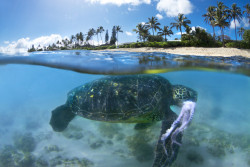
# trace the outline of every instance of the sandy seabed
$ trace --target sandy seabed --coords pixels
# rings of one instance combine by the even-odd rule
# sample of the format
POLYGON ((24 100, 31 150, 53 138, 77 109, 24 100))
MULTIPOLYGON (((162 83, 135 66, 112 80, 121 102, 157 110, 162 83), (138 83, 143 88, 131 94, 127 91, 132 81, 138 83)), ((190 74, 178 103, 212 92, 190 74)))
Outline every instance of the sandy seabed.
POLYGON ((113 49, 110 51, 119 51, 138 52, 161 52, 173 54, 186 55, 205 56, 222 56, 226 57, 235 56, 241 56, 245 57, 250 58, 250 49, 246 49, 228 48, 213 48, 195 47, 180 47, 162 48, 156 48, 148 47, 144 47, 142 48, 125 48, 113 49))

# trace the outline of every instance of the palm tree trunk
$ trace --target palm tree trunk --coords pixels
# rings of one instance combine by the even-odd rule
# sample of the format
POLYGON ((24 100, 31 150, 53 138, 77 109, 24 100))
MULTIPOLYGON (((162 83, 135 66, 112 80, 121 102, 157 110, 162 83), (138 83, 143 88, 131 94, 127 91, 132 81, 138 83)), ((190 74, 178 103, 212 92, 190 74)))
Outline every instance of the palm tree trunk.
POLYGON ((221 29, 222 39, 223 47, 225 47, 224 38, 224 32, 222 27, 221 29))
POLYGON ((213 38, 215 41, 215 33, 214 26, 212 26, 213 28, 213 38))
POLYGON ((182 30, 180 26, 181 36, 182 39, 182 30))
POLYGON ((100 32, 101 41, 103 44, 102 37, 101 33, 100 32))
POLYGON ((153 37, 154 35, 154 31, 152 27, 153 37))
POLYGON ((99 47, 99 42, 98 33, 97 36, 98 45, 99 47))
POLYGON ((165 36, 165 43, 166 41, 166 34, 165 36))
POLYGON ((234 18, 235 30, 236 41, 237 43, 237 38, 236 27, 235 20, 234 18))

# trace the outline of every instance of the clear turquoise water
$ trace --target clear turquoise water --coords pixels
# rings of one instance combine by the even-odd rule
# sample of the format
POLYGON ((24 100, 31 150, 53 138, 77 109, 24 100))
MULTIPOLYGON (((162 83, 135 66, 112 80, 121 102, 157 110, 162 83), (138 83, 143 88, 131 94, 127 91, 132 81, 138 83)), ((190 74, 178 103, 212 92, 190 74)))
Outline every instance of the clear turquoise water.
MULTIPOLYGON (((114 167, 118 166, 123 167, 131 166, 138 167, 151 167, 153 160, 152 152, 157 141, 160 131, 160 123, 140 133, 134 130, 134 124, 111 124, 88 120, 84 118, 78 117, 71 122, 67 131, 63 133, 54 132, 50 126, 49 122, 52 110, 66 101, 67 92, 78 86, 93 80, 103 77, 103 75, 98 75, 82 73, 59 69, 39 66, 9 64, 0 66, 0 147, 1 151, 0 158, 3 158, 6 153, 2 151, 6 145, 12 145, 17 148, 17 152, 21 152, 17 145, 24 134, 31 133, 35 142, 35 148, 29 153, 33 155, 32 161, 23 163, 24 165, 37 166, 73 166, 72 158, 76 157, 80 159, 85 158, 92 162, 88 166, 103 167, 114 167), (146 138, 146 143, 152 150, 147 152, 140 150, 135 151, 136 139, 146 138)), ((190 87, 198 91, 198 99, 196 112, 191 126, 185 130, 182 145, 177 160, 172 166, 179 167, 196 167, 200 166, 209 167, 215 166, 226 167, 246 167, 250 166, 250 92, 250 78, 245 75, 229 73, 185 70, 176 72, 163 73, 157 74, 166 78, 173 84, 182 84, 190 87)), ((178 115, 180 108, 173 107, 173 109, 178 115)), ((85 166, 76 160, 75 166, 85 166)))

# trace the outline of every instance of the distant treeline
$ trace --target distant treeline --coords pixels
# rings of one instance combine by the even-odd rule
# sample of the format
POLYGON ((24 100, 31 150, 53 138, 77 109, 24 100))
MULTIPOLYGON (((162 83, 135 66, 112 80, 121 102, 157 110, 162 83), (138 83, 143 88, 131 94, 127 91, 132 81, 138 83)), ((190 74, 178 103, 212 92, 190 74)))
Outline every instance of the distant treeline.
MULTIPOLYGON (((201 16, 204 17, 204 21, 208 24, 213 27, 213 36, 204 29, 200 27, 196 27, 193 30, 190 26, 191 22, 185 15, 180 13, 176 19, 175 17, 175 22, 170 23, 170 25, 164 25, 162 28, 156 17, 148 18, 148 22, 144 23, 139 23, 133 31, 138 35, 138 43, 127 44, 118 47, 145 47, 145 46, 154 47, 162 47, 185 46, 218 47, 225 47, 250 48, 250 30, 242 27, 236 29, 236 22, 241 22, 244 16, 250 24, 250 7, 249 3, 244 6, 244 11, 234 3, 231 6, 231 8, 227 7, 223 2, 217 2, 217 6, 208 6, 206 13, 201 16), (175 29, 180 30, 181 36, 180 42, 167 42, 167 36, 173 35, 172 28, 177 28, 175 29), (229 27, 232 20, 235 26, 235 34, 236 40, 231 40, 230 36, 224 35, 224 30, 229 27), (217 26, 220 30, 220 35, 215 35, 215 29, 217 26), (241 41, 237 41, 237 35, 241 36, 241 41)), ((42 47, 35 48, 33 44, 32 48, 28 51, 33 51, 65 49, 109 49, 116 48, 118 45, 118 33, 122 31, 120 26, 113 26, 111 37, 109 38, 108 30, 106 30, 105 38, 105 43, 102 39, 102 34, 105 30, 102 26, 101 26, 96 29, 92 28, 85 35, 81 32, 71 36, 70 40, 66 39, 58 42, 47 47, 41 48, 42 47), (96 36, 97 40, 97 47, 93 42, 93 37, 96 36), (99 39, 101 39, 101 44, 99 40, 99 39), (92 43, 90 42, 92 39, 92 43)))

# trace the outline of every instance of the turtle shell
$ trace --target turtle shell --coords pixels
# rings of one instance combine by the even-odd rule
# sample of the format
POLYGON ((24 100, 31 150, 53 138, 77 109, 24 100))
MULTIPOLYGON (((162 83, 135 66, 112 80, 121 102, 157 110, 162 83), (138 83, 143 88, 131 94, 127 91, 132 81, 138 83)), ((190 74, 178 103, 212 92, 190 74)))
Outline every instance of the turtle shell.
POLYGON ((145 123, 149 122, 162 120, 164 114, 163 112, 169 111, 169 107, 172 101, 172 87, 168 80, 160 76, 156 75, 128 75, 124 76, 111 76, 105 77, 83 85, 76 88, 72 90, 68 93, 68 98, 66 104, 70 107, 71 111, 77 115, 93 120, 113 122, 145 123))

